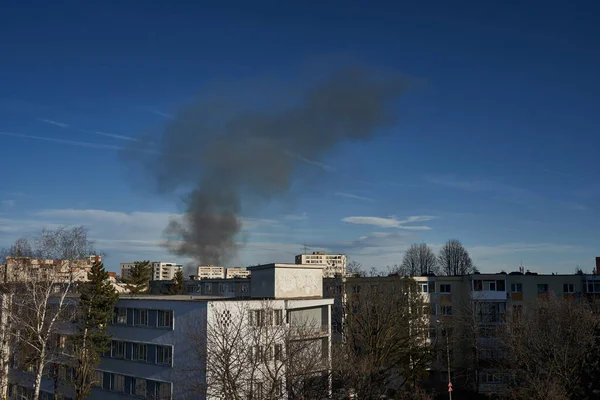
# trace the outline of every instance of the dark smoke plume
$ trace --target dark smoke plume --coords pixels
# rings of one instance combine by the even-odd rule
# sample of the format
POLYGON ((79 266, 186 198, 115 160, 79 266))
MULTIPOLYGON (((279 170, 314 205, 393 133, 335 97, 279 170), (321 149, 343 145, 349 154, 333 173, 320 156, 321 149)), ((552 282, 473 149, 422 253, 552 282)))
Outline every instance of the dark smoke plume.
POLYGON ((320 160, 341 142, 365 140, 376 134, 378 130, 395 123, 395 102, 406 90, 406 80, 398 76, 382 75, 366 69, 349 68, 335 71, 324 79, 297 82, 290 90, 264 83, 256 85, 252 93, 228 85, 206 100, 201 101, 181 111, 165 128, 158 143, 160 156, 147 166, 160 191, 170 193, 194 187, 186 198, 186 213, 182 219, 171 221, 166 230, 168 249, 179 255, 191 256, 201 263, 220 265, 237 250, 236 239, 242 228, 240 214, 246 199, 256 199, 259 203, 286 194, 296 169, 311 166, 307 162, 320 160), (270 100, 265 100, 265 94, 274 93, 270 100))

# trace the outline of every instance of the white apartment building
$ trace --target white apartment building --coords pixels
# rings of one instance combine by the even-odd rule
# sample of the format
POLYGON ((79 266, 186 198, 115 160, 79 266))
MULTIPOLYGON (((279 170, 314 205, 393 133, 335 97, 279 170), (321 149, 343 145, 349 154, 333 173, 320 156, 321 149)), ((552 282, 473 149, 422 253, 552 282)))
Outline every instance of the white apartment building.
MULTIPOLYGON (((152 261, 150 263, 152 267, 152 280, 172 280, 177 272, 182 270, 182 265, 171 262, 152 261)), ((127 279, 129 276, 129 271, 134 267, 135 263, 133 261, 128 263, 120 263, 120 271, 122 279, 127 279)))
POLYGON ((221 266, 205 265, 201 265, 197 267, 197 279, 225 279, 225 268, 221 266))
POLYGON ((295 264, 311 264, 324 265, 325 267, 323 277, 330 278, 337 276, 346 276, 346 269, 347 259, 345 255, 341 254, 327 254, 324 252, 317 251, 310 254, 300 254, 295 257, 295 264))
MULTIPOLYGON (((88 398, 92 400, 125 400, 133 397, 157 400, 221 400, 228 397, 220 390, 213 366, 220 362, 212 356, 219 349, 211 346, 212 340, 222 342, 223 330, 244 330, 231 343, 227 343, 227 350, 242 354, 231 367, 242 374, 253 374, 232 385, 244 391, 242 398, 262 398, 275 384, 279 391, 278 399, 287 399, 285 366, 287 354, 297 345, 304 349, 314 349, 319 361, 310 365, 310 373, 298 376, 307 388, 319 381, 330 391, 331 385, 328 372, 331 367, 331 307, 333 299, 323 299, 322 266, 314 266, 287 264, 268 264, 250 268, 252 273, 257 278, 248 299, 207 296, 121 295, 116 305, 114 317, 108 329, 113 339, 110 348, 102 357, 95 373, 98 384, 94 385, 88 398), (269 332, 279 332, 286 335, 274 336, 269 332), (206 393, 198 390, 205 387, 206 393)), ((13 365, 10 371, 9 398, 30 398, 32 373, 23 372, 21 366, 13 365)), ((52 398, 54 380, 49 376, 43 376, 42 386, 43 398, 52 398)), ((60 388, 64 398, 74 397, 69 385, 60 388)), ((326 398, 330 396, 314 397, 306 398, 326 398)))
POLYGON ((244 268, 234 267, 236 268, 227 268, 226 271, 226 279, 241 279, 250 277, 250 271, 244 268))

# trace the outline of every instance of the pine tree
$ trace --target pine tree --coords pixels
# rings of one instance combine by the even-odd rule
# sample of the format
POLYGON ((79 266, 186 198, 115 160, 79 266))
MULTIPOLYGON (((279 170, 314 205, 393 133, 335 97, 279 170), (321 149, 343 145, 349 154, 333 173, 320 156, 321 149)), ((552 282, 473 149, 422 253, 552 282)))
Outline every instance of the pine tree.
POLYGON ((141 294, 149 292, 149 283, 152 277, 152 267, 149 261, 136 261, 133 266, 130 270, 127 278, 122 280, 126 283, 126 288, 133 294, 141 294))
POLYGON ((181 270, 177 271, 173 279, 171 280, 169 290, 169 294, 184 294, 184 288, 183 283, 184 279, 183 277, 183 273, 181 270))
POLYGON ((75 351, 74 380, 73 385, 75 389, 75 400, 82 400, 88 397, 92 386, 96 384, 95 370, 100 358, 100 355, 110 349, 111 338, 107 331, 108 325, 114 313, 114 307, 118 299, 118 294, 110 282, 108 273, 102 263, 95 263, 88 274, 88 282, 84 283, 79 287, 80 297, 76 318, 78 328, 78 332, 72 336, 75 351))

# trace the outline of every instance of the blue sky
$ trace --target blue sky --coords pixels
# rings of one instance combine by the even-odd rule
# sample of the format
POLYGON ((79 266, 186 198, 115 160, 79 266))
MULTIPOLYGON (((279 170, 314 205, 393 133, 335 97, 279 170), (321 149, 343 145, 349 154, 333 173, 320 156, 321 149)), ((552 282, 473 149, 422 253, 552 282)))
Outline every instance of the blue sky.
POLYGON ((368 65, 399 70, 417 82, 398 105, 399 124, 369 142, 340 144, 326 159, 305 166, 311 180, 294 183, 288 197, 272 201, 244 216, 244 233, 239 254, 229 265, 292 261, 305 244, 316 250, 341 251, 365 265, 379 267, 401 262, 402 252, 413 242, 425 241, 437 249, 448 237, 461 239, 482 271, 512 270, 519 265, 542 272, 572 272, 577 264, 589 271, 600 252, 599 112, 600 96, 600 28, 595 21, 600 5, 593 2, 516 2, 436 1, 397 5, 348 1, 298 2, 284 6, 281 2, 227 2, 223 3, 163 2, 39 2, 5 4, 0 17, 0 146, 3 161, 0 173, 0 246, 7 245, 17 237, 48 225, 81 224, 88 226, 99 250, 106 251, 108 269, 116 270, 120 261, 154 259, 186 261, 170 255, 159 244, 169 216, 183 211, 178 198, 154 195, 139 186, 119 158, 119 150, 143 132, 159 130, 212 81, 234 82, 259 76, 292 77, 314 60, 341 55, 368 65))

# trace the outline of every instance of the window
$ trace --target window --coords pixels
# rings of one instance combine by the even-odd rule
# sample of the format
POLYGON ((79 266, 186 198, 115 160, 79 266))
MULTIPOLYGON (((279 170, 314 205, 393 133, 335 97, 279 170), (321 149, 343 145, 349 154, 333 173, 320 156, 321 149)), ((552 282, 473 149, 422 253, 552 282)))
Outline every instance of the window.
POLYGON ((166 382, 156 382, 156 398, 162 400, 166 400, 171 398, 171 384, 166 382))
POLYGON ((252 398, 256 398, 259 399, 263 398, 263 383, 261 382, 255 382, 254 385, 252 398))
POLYGON ((147 393, 147 389, 146 380, 144 379, 136 378, 135 380, 134 395, 136 396, 145 398, 147 393))
POLYGON ((476 291, 482 291, 483 287, 482 282, 481 280, 474 280, 473 283, 473 290, 476 291))
POLYGON ((282 396, 283 392, 282 387, 283 387, 281 378, 280 380, 279 378, 274 384, 275 385, 274 390, 274 394, 277 396, 282 396))
POLYGON ((101 388, 103 387, 104 374, 103 371, 96 370, 94 375, 93 386, 101 388))
POLYGON ((435 282, 428 282, 429 289, 429 293, 435 293, 435 282))
POLYGON ((492 384, 496 384, 503 383, 505 380, 503 375, 501 374, 494 374, 486 372, 482 372, 481 375, 480 381, 483 383, 492 384))
POLYGON ((134 325, 136 325, 147 326, 148 320, 148 314, 146 309, 134 309, 134 325))
POLYGON ((476 306, 478 322, 491 322, 495 323, 503 320, 506 310, 506 303, 502 302, 479 302, 476 306))
POLYGON ((172 327, 173 325, 173 311, 171 310, 158 310, 158 327, 172 327))
POLYGON ((428 311, 432 314, 430 315, 436 316, 437 314, 437 304, 432 304, 431 303, 430 308, 428 311))
POLYGON ((488 291, 496 291, 496 281, 484 281, 483 284, 483 290, 488 291))
POLYGON ((221 293, 232 292, 234 292, 234 289, 233 284, 229 283, 222 283, 219 285, 219 289, 221 293))
POLYGON ((262 358, 263 362, 267 362, 273 360, 274 356, 274 351, 273 346, 265 346, 267 347, 263 349, 261 345, 261 350, 263 350, 262 358))
POLYGON ((156 347, 157 357, 157 361, 156 359, 157 364, 164 364, 171 365, 172 363, 172 347, 170 346, 158 346, 156 347))
POLYGON ((116 358, 124 358, 125 354, 125 342, 119 341, 112 341, 111 352, 111 357, 116 358))
POLYGON ((564 284, 563 287, 563 292, 566 293, 574 293, 574 284, 564 284))
POLYGON ((451 285, 449 284, 440 284, 440 293, 451 293, 451 285))
POLYGON ((274 349, 274 359, 277 361, 282 361, 283 356, 282 351, 282 344, 275 344, 274 349))
POLYGON ((241 284, 240 289, 241 293, 247 293, 249 292, 249 288, 248 284, 241 284))
POLYGON ((441 333, 443 337, 452 337, 452 332, 453 334, 452 327, 444 327, 441 329, 441 333))
POLYGON ((523 309, 522 305, 513 305, 512 309, 513 311, 513 316, 515 317, 519 317, 522 315, 522 311, 523 309))
POLYGON ((252 326, 272 326, 273 322, 273 314, 270 312, 266 312, 266 310, 249 310, 250 324, 252 326))
POLYGON ((496 283, 496 290, 499 291, 506 291, 506 281, 504 280, 497 280, 496 283))
POLYGON ((113 374, 112 389, 114 391, 122 393, 124 392, 124 376, 122 375, 113 374))
POLYGON ((283 317, 283 310, 275 310, 273 311, 274 315, 274 324, 277 326, 283 325, 284 322, 283 317))
POLYGON ((511 292, 514 293, 522 293, 522 283, 512 283, 511 286, 511 292))
POLYGON ((352 287, 352 292, 356 294, 360 293, 360 286, 357 285, 352 287))
POLYGON ((205 294, 212 294, 212 283, 205 283, 205 294))
POLYGON ((113 319, 113 323, 118 324, 126 324, 127 322, 127 309, 125 308, 117 308, 116 307, 115 312, 113 319))
POLYGON ((548 284, 538 284, 537 287, 537 293, 540 294, 544 294, 548 292, 548 284))
POLYGON ((419 291, 423 293, 428 293, 428 284, 426 283, 421 283, 419 286, 419 291))
POLYGON ((147 346, 146 344, 134 343, 133 346, 133 353, 132 360, 139 361, 147 361, 147 346))
POLYGON ((492 338, 496 336, 494 328, 490 326, 480 326, 478 329, 478 336, 481 338, 492 338))
POLYGON ((251 349, 251 361, 254 362, 258 362, 263 360, 265 354, 263 346, 253 346, 251 349))
POLYGON ((600 281, 593 281, 589 280, 591 281, 587 281, 587 292, 590 293, 600 293, 600 281))
POLYGON ((452 314, 452 307, 450 306, 441 306, 441 314, 445 316, 451 316, 452 314))

